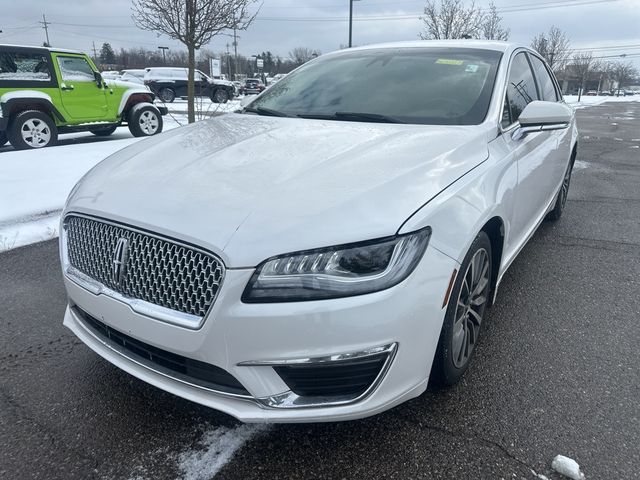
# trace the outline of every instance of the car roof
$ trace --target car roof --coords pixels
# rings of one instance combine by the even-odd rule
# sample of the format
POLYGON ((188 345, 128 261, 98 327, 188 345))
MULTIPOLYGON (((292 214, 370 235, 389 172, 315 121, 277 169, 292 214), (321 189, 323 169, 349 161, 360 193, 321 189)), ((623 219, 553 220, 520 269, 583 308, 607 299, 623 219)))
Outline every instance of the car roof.
POLYGON ((0 44, 0 48, 4 47, 13 48, 19 48, 24 49, 46 51, 60 53, 86 54, 79 50, 65 49, 53 47, 34 46, 24 45, 4 44, 0 44))
POLYGON ((384 43, 367 45, 350 49, 350 51, 357 50, 403 48, 456 48, 477 49, 492 50, 503 52, 525 46, 510 42, 487 40, 459 39, 457 40, 422 40, 384 43))

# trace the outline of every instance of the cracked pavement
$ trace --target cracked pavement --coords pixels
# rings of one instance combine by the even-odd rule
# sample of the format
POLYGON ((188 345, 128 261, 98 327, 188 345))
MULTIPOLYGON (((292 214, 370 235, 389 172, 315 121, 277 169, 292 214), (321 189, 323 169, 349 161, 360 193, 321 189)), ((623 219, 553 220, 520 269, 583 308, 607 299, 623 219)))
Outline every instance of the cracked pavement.
MULTIPOLYGON (((459 385, 447 390, 432 391, 379 416, 359 421, 333 424, 275 425, 250 440, 220 472, 217 479, 431 478, 536 479, 534 471, 559 480, 549 466, 558 453, 577 460, 588 479, 637 479, 640 462, 640 362, 637 345, 640 334, 640 170, 640 102, 607 104, 578 110, 580 137, 578 160, 565 213, 558 224, 544 224, 515 261, 501 285, 496 305, 491 309, 472 366, 459 385)), ((176 455, 195 446, 206 427, 239 425, 234 419, 153 388, 108 364, 79 342, 61 325, 65 302, 55 240, 0 254, 0 479, 179 478, 176 455)))

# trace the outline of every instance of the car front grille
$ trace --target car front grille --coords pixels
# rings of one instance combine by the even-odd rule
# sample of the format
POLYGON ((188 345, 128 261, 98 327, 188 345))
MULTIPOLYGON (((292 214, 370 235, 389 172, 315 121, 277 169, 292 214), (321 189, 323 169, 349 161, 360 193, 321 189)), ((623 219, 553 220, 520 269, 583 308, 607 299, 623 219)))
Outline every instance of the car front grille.
POLYGON ((137 300, 178 312, 198 317, 204 317, 213 303, 224 278, 224 265, 213 255, 168 239, 116 224, 82 216, 70 215, 65 218, 64 225, 68 260, 70 265, 93 280, 127 298, 137 300))

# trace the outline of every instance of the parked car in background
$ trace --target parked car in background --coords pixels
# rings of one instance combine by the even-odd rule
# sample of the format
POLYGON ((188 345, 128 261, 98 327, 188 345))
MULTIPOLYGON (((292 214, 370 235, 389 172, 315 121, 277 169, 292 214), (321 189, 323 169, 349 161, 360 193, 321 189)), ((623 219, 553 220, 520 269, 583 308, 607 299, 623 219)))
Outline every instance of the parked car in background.
MULTIPOLYGON (((469 366, 484 327, 487 310, 506 271, 545 218, 558 221, 565 207, 578 141, 574 110, 565 103, 553 74, 543 59, 531 49, 506 42, 461 40, 408 42, 347 49, 313 59, 247 104, 243 110, 176 130, 173 134, 146 141, 143 148, 124 148, 96 166, 73 189, 61 218, 61 260, 68 301, 63 323, 95 352, 132 375, 181 397, 225 412, 247 422, 294 422, 341 421, 375 415, 423 393, 429 381, 447 386, 459 381, 469 366)), ((505 362, 518 352, 503 350, 505 362)))
MULTIPOLYGON (((595 90, 588 90, 585 95, 590 96, 597 96, 598 94, 599 93, 595 90)), ((576 94, 577 96, 577 93, 576 94)))
POLYGON ((256 95, 262 93, 266 87, 260 79, 254 78, 247 78, 243 86, 241 93, 245 95, 256 95))
POLYGON ((40 148, 56 144, 59 134, 81 131, 88 131, 100 136, 111 135, 119 125, 127 124, 133 136, 149 136, 161 132, 163 126, 162 115, 167 113, 166 108, 153 105, 155 95, 145 86, 114 80, 104 79, 88 55, 78 51, 39 47, 27 47, 0 45, 0 147, 8 140, 15 149, 40 148))
POLYGON ((611 96, 611 92, 608 90, 604 90, 600 92, 600 95, 603 96, 611 96))
POLYGON ((125 69, 120 72, 120 78, 121 80, 135 83, 144 84, 144 79, 145 69, 125 69))
POLYGON ((103 79, 112 80, 116 80, 120 78, 120 72, 116 71, 103 71, 105 72, 101 72, 103 79))
MULTIPOLYGON (((152 91, 156 93, 161 100, 167 103, 173 102, 176 97, 187 97, 188 69, 180 67, 151 67, 145 69, 144 82, 152 91)), ((207 97, 216 103, 225 103, 234 96, 235 92, 233 84, 229 81, 213 79, 199 70, 196 70, 194 80, 195 92, 195 96, 200 97, 207 97)))

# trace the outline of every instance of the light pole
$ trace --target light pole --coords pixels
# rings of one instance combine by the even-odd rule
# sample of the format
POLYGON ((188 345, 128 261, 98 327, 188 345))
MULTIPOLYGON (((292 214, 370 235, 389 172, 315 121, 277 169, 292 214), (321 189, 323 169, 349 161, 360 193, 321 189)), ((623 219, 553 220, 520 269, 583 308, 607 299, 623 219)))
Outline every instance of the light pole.
POLYGON ((350 4, 349 9, 349 40, 348 47, 351 48, 352 46, 352 33, 353 13, 353 2, 356 1, 361 1, 359 0, 349 0, 350 4))

